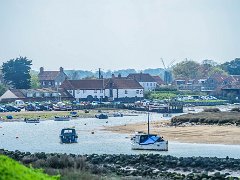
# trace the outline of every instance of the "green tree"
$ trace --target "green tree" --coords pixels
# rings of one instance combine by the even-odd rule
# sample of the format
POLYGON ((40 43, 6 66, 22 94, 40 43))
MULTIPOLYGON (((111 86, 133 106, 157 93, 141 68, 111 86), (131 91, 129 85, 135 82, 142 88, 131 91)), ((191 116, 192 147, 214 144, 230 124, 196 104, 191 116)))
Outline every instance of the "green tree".
POLYGON ((227 72, 228 74, 233 75, 240 75, 240 58, 236 58, 236 59, 229 62, 226 62, 221 65, 221 68, 227 72))
POLYGON ((31 87, 31 83, 30 78, 31 80, 30 71, 31 67, 30 67, 32 64, 32 60, 27 59, 27 57, 22 57, 20 56, 19 58, 13 59, 10 60, 5 63, 3 63, 2 68, 3 77, 6 84, 9 85, 13 86, 14 88, 21 89, 27 89, 31 87))
POLYGON ((199 74, 200 64, 194 61, 190 60, 186 60, 176 64, 176 65, 173 66, 173 73, 175 78, 195 78, 199 76, 199 74))
POLYGON ((40 84, 38 76, 38 74, 32 71, 30 72, 31 80, 31 88, 34 89, 40 88, 40 84))
POLYGON ((1 96, 7 91, 7 87, 3 84, 0 84, 0 96, 1 96))

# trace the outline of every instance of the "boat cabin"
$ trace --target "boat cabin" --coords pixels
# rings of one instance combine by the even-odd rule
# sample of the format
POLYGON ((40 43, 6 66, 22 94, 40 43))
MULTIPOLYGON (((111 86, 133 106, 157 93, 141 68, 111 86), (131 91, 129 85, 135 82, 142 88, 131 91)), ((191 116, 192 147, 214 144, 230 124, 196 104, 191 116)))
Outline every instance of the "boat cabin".
POLYGON ((65 128, 61 130, 60 139, 61 143, 77 143, 77 139, 78 137, 75 129, 73 128, 65 128))

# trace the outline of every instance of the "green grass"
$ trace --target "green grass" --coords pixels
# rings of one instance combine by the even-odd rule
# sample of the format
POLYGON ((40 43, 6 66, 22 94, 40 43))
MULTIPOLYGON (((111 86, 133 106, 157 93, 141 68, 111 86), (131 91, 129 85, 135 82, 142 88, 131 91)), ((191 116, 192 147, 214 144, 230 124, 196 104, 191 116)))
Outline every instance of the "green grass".
POLYGON ((39 170, 31 168, 26 167, 15 161, 3 155, 0 155, 0 180, 41 180, 53 180, 60 179, 60 176, 50 176, 46 174, 43 173, 42 170, 39 170))

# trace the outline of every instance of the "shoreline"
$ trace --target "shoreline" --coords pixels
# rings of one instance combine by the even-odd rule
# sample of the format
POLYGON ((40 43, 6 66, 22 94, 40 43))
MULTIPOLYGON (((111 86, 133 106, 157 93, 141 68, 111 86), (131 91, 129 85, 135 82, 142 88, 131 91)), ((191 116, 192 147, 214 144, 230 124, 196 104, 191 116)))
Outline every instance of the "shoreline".
MULTIPOLYGON (((20 112, 0 112, 0 118, 1 116, 0 122, 24 122, 24 118, 39 118, 41 122, 42 121, 50 120, 54 120, 54 116, 70 116, 70 112, 72 111, 22 111, 20 112), (7 119, 6 116, 8 115, 12 115, 13 117, 13 119, 7 119)), ((97 114, 104 113, 108 113, 109 117, 112 117, 114 112, 115 113, 120 112, 124 114, 124 116, 137 116, 143 113, 140 113, 135 111, 122 109, 102 109, 101 112, 98 112, 98 109, 92 109, 94 110, 89 110, 89 113, 85 113, 84 110, 75 110, 75 112, 77 112, 79 116, 80 117, 73 117, 73 119, 82 118, 95 118, 96 113, 97 114)))
MULTIPOLYGON (((240 145, 240 127, 234 126, 229 126, 207 125, 199 125, 177 126, 170 126, 170 121, 165 121, 157 122, 155 121, 150 123, 150 133, 157 134, 164 137, 165 140, 183 143, 190 143, 209 144, 213 144, 234 145, 240 145)), ((126 134, 133 134, 137 131, 142 131, 146 133, 147 131, 147 123, 136 123, 134 124, 128 124, 120 126, 116 126, 106 127, 102 130, 110 131, 115 133, 126 134)))

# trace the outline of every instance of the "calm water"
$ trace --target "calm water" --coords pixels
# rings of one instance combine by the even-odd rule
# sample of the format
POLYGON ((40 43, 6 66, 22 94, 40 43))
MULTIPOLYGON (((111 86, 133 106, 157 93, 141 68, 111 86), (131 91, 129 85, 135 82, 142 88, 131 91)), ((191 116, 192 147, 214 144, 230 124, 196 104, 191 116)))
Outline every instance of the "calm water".
MULTIPOLYGON (((208 156, 225 157, 227 156, 235 158, 240 158, 240 145, 222 145, 200 144, 181 143, 175 142, 169 142, 169 152, 143 151, 135 151, 131 150, 130 141, 130 134, 120 134, 103 131, 104 126, 112 126, 140 122, 146 122, 147 115, 143 115, 138 116, 113 118, 113 117, 106 120, 101 120, 93 118, 79 119, 63 122, 56 122, 52 120, 47 121, 43 121, 38 124, 19 122, 9 122, 0 123, 0 147, 9 150, 16 150, 34 152, 56 152, 63 153, 86 154, 90 154, 94 153, 101 154, 128 154, 151 153, 157 153, 165 155, 182 156, 208 156), (77 144, 59 144, 59 134, 61 129, 67 127, 75 127, 78 133, 79 138, 77 144), (94 134, 90 133, 94 130, 94 134)), ((162 118, 160 114, 152 114, 151 119, 160 121, 162 118)))

